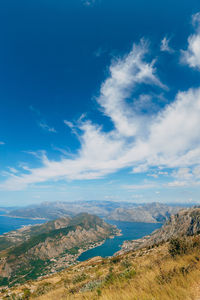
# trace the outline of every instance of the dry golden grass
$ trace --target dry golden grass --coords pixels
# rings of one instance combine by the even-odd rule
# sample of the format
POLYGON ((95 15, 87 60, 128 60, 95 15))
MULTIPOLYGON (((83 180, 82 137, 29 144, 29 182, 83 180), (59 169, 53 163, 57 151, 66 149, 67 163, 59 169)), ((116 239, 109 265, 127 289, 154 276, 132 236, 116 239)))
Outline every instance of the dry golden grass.
MULTIPOLYGON (((93 260, 79 264, 49 278, 26 284, 26 288, 33 289, 30 299, 45 300, 59 300, 63 299, 68 300, 76 299, 97 300, 197 300, 200 292, 199 286, 200 280, 200 250, 196 248, 188 254, 180 255, 173 259, 168 252, 168 245, 167 244, 148 250, 142 250, 135 252, 131 252, 120 256, 116 259, 111 259, 93 260)), ((16 295, 23 291, 25 286, 12 289, 12 293, 16 295)))

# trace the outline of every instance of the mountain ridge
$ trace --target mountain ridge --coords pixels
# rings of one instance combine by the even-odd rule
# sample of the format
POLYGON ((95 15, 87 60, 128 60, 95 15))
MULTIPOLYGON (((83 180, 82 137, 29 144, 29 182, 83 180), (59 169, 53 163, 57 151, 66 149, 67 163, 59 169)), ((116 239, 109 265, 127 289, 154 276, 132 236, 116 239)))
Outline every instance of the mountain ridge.
POLYGON ((83 213, 71 218, 67 218, 49 222, 41 225, 37 225, 8 233, 0 237, 0 247, 3 243, 2 251, 0 253, 0 285, 7 281, 7 284, 11 284, 43 275, 47 273, 53 273, 76 262, 77 257, 83 252, 102 243, 107 238, 109 238, 119 233, 116 227, 106 223, 103 220, 96 216, 83 213), (12 241, 5 246, 5 239, 12 241))

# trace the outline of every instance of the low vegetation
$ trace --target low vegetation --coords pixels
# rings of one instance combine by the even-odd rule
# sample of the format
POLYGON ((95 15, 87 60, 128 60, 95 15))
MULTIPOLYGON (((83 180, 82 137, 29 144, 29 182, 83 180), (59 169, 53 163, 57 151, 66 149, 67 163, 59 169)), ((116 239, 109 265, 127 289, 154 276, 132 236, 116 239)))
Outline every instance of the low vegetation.
POLYGON ((13 288, 8 291, 4 291, 1 295, 2 299, 35 299, 39 300, 70 299, 81 299, 96 300, 100 299, 105 300, 163 300, 193 300, 197 299, 198 291, 198 284, 200 284, 200 236, 192 236, 194 237, 174 238, 166 243, 150 248, 145 248, 135 251, 131 251, 125 254, 106 259, 97 257, 85 262, 80 263, 52 276, 47 277, 37 281, 29 281, 26 285, 13 288))

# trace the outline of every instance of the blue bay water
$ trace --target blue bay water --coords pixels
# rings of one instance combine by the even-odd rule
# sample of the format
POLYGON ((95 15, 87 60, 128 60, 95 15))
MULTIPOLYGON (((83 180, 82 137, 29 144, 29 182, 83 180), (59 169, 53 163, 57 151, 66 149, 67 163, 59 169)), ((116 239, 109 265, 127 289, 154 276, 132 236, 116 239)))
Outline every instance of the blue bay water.
POLYGON ((122 231, 122 235, 121 236, 117 236, 113 239, 107 239, 104 244, 95 248, 89 250, 81 254, 79 258, 78 259, 79 261, 83 261, 96 256, 106 257, 111 256, 116 252, 120 250, 120 246, 122 245, 125 240, 129 240, 138 239, 146 235, 148 235, 154 231, 162 226, 162 224, 158 223, 143 223, 127 222, 115 221, 105 220, 106 222, 116 226, 122 231))
POLYGON ((39 219, 35 220, 31 219, 15 218, 8 217, 4 216, 0 216, 0 235, 7 232, 21 228, 23 226, 28 225, 41 224, 46 222, 46 220, 39 219))
MULTIPOLYGON (((131 240, 140 238, 151 233, 163 225, 159 223, 141 223, 127 222, 115 221, 105 220, 106 222, 116 226, 121 230, 122 234, 121 236, 117 236, 113 239, 107 239, 104 244, 98 247, 89 250, 81 254, 78 260, 83 261, 93 257, 98 256, 106 257, 111 256, 118 251, 125 240, 131 240)), ((21 228, 23 226, 30 225, 41 224, 46 222, 46 220, 39 219, 35 220, 32 219, 14 218, 4 216, 0 216, 0 235, 7 232, 21 228)))

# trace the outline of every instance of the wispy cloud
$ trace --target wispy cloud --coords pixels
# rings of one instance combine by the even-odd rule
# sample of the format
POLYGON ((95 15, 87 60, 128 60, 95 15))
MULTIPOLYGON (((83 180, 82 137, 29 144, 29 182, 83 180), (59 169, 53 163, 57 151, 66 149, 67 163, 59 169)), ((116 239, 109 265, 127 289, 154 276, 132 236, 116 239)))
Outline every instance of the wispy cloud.
POLYGON ((96 57, 100 57, 107 52, 107 50, 102 48, 103 47, 99 47, 94 53, 94 54, 96 57))
POLYGON ((43 120, 45 119, 42 115, 41 111, 36 108, 35 107, 31 105, 30 107, 29 105, 29 108, 37 118, 38 119, 39 119, 41 120, 37 121, 38 126, 44 130, 45 131, 53 133, 57 133, 56 129, 55 128, 48 125, 46 121, 43 120))
POLYGON ((50 127, 46 122, 42 121, 40 122, 38 122, 39 128, 40 126, 43 130, 53 133, 57 133, 57 132, 54 127, 50 127))
POLYGON ((12 167, 8 167, 8 168, 10 172, 15 174, 18 173, 17 169, 16 169, 12 167))
POLYGON ((187 186, 187 182, 185 181, 179 181, 175 180, 177 181, 170 182, 165 186, 170 187, 186 187, 187 186))
POLYGON ((169 46, 170 40, 170 38, 168 38, 165 36, 161 41, 160 50, 163 52, 173 53, 174 51, 174 49, 169 46))
POLYGON ((135 185, 137 184, 131 185, 123 185, 122 188, 130 190, 138 190, 149 189, 157 187, 157 185, 153 183, 147 183, 145 184, 141 184, 135 185))
POLYGON ((38 116, 41 116, 41 112, 32 105, 30 105, 29 108, 32 112, 38 116))
POLYGON ((1 141, 0 140, 0 145, 5 145, 5 142, 1 141))
MULTIPOLYGON (((160 168, 159 173, 164 168, 173 169, 186 168, 173 174, 175 181, 171 186, 180 183, 183 187, 189 172, 187 168, 192 168, 192 174, 200 174, 200 169, 193 169, 200 164, 200 136, 198 128, 200 128, 200 88, 192 88, 186 91, 178 92, 175 98, 170 104, 160 107, 158 111, 146 115, 134 105, 133 94, 141 86, 145 86, 146 90, 153 88, 160 94, 160 89, 166 92, 167 88, 158 77, 155 59, 149 60, 149 45, 143 40, 138 44, 134 44, 129 53, 112 61, 107 78, 101 85, 99 95, 96 100, 103 114, 113 122, 113 130, 104 133, 102 127, 85 118, 81 118, 76 122, 64 121, 71 131, 75 130, 80 143, 80 148, 72 158, 61 157, 60 161, 49 160, 45 152, 40 158, 43 167, 29 169, 29 173, 14 174, 0 185, 0 189, 19 190, 31 185, 48 181, 94 179, 101 178, 108 174, 113 173, 123 168, 132 168, 134 172, 145 172, 152 168, 160 168)), ((136 189, 153 188, 154 184, 145 183, 144 185, 126 185, 127 189, 136 189)), ((148 97, 148 101, 152 101, 152 97, 148 97)))

